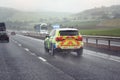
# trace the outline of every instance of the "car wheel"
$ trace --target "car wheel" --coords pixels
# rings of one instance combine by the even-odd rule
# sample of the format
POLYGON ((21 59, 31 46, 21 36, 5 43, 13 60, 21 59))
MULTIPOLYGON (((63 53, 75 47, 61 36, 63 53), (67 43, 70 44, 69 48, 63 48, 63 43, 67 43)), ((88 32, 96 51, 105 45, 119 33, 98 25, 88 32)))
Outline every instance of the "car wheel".
POLYGON ((82 56, 83 52, 83 48, 82 48, 78 50, 77 49, 77 54, 78 58, 80 56, 82 56))
POLYGON ((49 52, 49 50, 46 46, 45 42, 44 41, 44 46, 45 52, 49 52))
POLYGON ((55 50, 52 44, 51 53, 49 53, 53 56, 54 56, 56 51, 55 50))

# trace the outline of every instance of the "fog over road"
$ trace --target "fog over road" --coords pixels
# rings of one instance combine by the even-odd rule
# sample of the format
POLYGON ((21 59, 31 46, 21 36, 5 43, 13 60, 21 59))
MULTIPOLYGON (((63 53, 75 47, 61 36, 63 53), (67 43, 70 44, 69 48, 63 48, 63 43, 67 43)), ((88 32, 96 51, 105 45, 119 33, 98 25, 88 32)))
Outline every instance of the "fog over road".
POLYGON ((85 49, 84 48, 84 53, 82 57, 77 57, 75 53, 67 54, 59 53, 54 56, 49 55, 49 53, 46 53, 44 50, 44 41, 24 36, 18 35, 14 35, 16 36, 10 36, 10 43, 0 43, 0 80, 120 80, 120 75, 119 77, 120 71, 120 57, 117 57, 98 52, 93 51, 85 49), (100 54, 95 54, 98 53, 100 54))

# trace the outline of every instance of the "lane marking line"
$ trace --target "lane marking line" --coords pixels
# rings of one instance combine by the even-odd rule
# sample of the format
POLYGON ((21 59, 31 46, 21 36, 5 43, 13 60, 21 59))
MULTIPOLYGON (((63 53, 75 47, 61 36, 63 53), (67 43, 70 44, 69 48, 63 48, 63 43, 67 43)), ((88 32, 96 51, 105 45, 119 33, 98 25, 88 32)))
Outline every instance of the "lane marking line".
POLYGON ((23 45, 19 44, 17 45, 21 47, 23 45))
POLYGON ((39 57, 37 58, 43 61, 46 62, 47 60, 41 57, 39 57))
POLYGON ((111 58, 109 58, 109 60, 116 61, 116 62, 120 62, 120 60, 115 59, 111 58))
POLYGON ((111 60, 116 62, 120 62, 120 57, 117 57, 105 54, 97 54, 89 53, 85 52, 87 53, 83 53, 86 54, 97 57, 102 58, 107 60, 111 60))
POLYGON ((28 48, 24 48, 25 50, 29 52, 30 50, 28 48))
POLYGON ((36 56, 35 53, 29 53, 32 55, 36 56))

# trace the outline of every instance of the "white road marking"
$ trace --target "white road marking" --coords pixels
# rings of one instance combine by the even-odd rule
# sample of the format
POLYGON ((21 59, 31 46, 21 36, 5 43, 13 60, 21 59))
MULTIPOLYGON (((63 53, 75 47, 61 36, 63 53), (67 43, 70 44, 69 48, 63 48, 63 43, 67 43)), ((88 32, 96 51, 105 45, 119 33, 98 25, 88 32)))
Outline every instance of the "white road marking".
POLYGON ((101 58, 108 60, 111 60, 116 62, 120 62, 120 57, 109 55, 102 53, 104 54, 101 53, 92 51, 86 50, 86 52, 84 54, 92 55, 93 56, 101 58))
POLYGON ((41 57, 39 57, 37 58, 43 61, 46 62, 47 60, 41 57))
POLYGON ((17 45, 21 47, 23 45, 19 44, 17 45))
POLYGON ((30 50, 28 48, 24 48, 25 50, 29 52, 30 50))
POLYGON ((32 55, 36 56, 35 53, 29 53, 32 55))
POLYGON ((114 56, 110 56, 114 59, 119 59, 120 61, 120 57, 114 56))
POLYGON ((116 62, 120 62, 120 60, 112 59, 114 58, 109 58, 109 60, 116 61, 116 62))

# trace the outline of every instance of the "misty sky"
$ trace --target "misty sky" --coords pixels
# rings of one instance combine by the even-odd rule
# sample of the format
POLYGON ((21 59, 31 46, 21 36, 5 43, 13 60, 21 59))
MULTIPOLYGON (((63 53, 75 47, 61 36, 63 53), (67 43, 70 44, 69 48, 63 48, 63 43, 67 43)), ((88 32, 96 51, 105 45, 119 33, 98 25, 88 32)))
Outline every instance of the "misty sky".
POLYGON ((97 7, 105 6, 118 5, 120 4, 120 0, 0 0, 0 7, 8 7, 17 9, 27 11, 49 11, 64 12, 70 12, 74 13, 83 11, 84 10, 92 8, 97 7))

